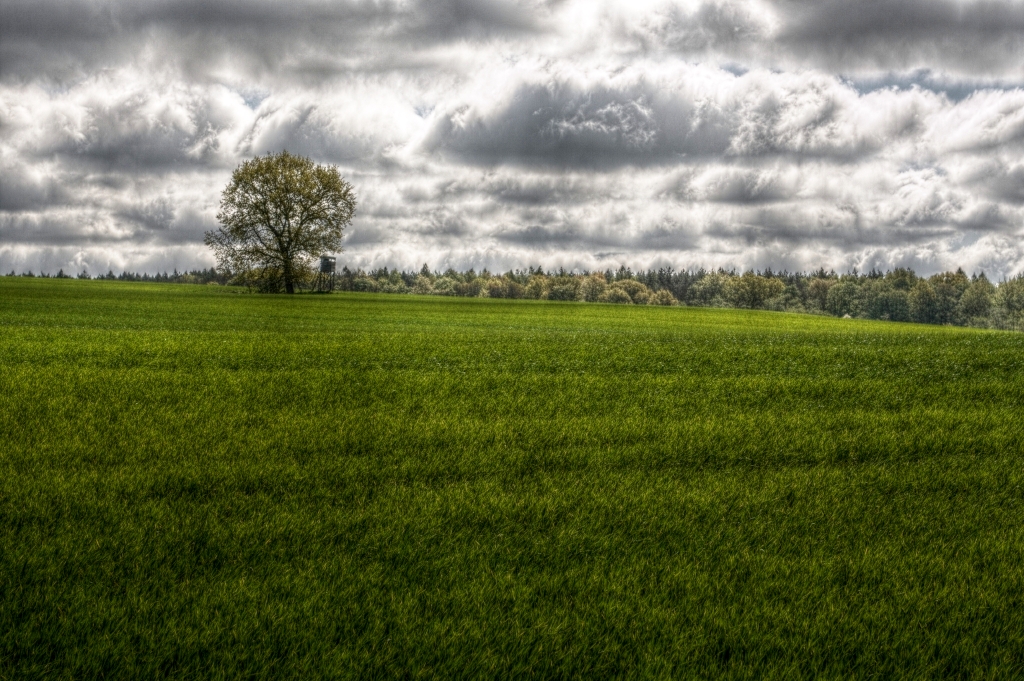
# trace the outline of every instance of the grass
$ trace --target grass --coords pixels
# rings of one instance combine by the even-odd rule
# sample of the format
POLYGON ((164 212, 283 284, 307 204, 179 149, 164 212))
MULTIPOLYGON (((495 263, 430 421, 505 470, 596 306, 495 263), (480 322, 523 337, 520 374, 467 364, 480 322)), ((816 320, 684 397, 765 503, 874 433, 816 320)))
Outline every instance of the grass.
POLYGON ((7 678, 606 678, 1021 678, 1024 666, 1024 334, 736 311, 367 295, 259 297, 222 288, 0 278, 0 676, 7 678))

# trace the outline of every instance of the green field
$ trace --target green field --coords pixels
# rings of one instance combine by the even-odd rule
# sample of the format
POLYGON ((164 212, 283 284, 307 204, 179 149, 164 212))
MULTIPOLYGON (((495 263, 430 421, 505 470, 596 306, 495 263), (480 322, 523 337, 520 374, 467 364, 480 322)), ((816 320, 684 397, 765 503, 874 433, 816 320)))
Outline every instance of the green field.
POLYGON ((255 296, 220 287, 2 278, 0 299, 0 678, 605 678, 1022 678, 1024 671, 1024 334, 759 312, 361 294, 255 296))

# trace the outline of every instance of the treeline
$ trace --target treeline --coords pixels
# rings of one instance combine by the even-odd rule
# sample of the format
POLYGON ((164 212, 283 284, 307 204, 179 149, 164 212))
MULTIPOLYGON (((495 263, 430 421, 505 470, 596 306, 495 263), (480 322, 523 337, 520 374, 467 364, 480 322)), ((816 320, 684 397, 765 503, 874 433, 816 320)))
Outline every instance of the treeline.
POLYGON ((564 270, 545 272, 539 267, 496 274, 483 270, 433 272, 426 265, 417 273, 384 268, 368 271, 343 269, 336 278, 335 290, 470 297, 512 298, 628 304, 677 305, 742 308, 831 315, 844 317, 1019 330, 1024 330, 1024 275, 994 284, 982 273, 969 276, 960 269, 920 278, 910 269, 840 274, 822 269, 812 273, 715 271, 676 271, 670 268, 634 272, 624 266, 616 271, 572 273, 564 270))
POLYGON ((125 271, 116 275, 111 269, 107 274, 90 275, 86 269, 74 276, 65 273, 62 268, 54 275, 42 273, 37 275, 30 271, 17 275, 15 271, 11 271, 7 276, 35 277, 65 279, 75 278, 80 279, 141 282, 195 284, 217 284, 226 285, 233 282, 234 276, 231 272, 220 272, 213 268, 179 272, 175 269, 172 273, 158 273, 154 274, 129 272, 125 271))
MULTIPOLYGON (((335 277, 334 289, 339 291, 592 302, 640 305, 678 305, 743 308, 830 315, 844 317, 1014 330, 1024 330, 1024 274, 993 284, 983 273, 967 276, 961 269, 921 278, 909 269, 840 274, 822 269, 809 273, 710 270, 679 271, 669 268, 634 272, 627 267, 601 272, 546 271, 539 267, 493 274, 488 271, 431 271, 427 265, 417 272, 382 268, 368 271, 345 268, 335 277)), ((245 276, 212 269, 146 275, 126 272, 92 276, 84 270, 76 278, 143 282, 252 285, 245 276)), ((72 278, 61 270, 55 275, 11 272, 9 276, 72 278)), ((310 288, 312 279, 302 282, 300 288, 310 288)))

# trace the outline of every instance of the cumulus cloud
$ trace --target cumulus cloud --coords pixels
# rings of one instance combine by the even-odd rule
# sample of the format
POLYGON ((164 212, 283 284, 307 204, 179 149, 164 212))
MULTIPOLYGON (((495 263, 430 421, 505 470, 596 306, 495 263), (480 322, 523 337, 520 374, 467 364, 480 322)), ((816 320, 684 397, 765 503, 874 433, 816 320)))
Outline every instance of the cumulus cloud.
POLYGON ((338 166, 360 193, 360 211, 346 238, 345 263, 353 266, 558 267, 600 269, 619 266, 834 268, 910 265, 926 271, 961 265, 1009 275, 1024 266, 1024 4, 1015 0, 749 0, 354 0, 298 3, 178 0, 5 0, 0 9, 0 269, 165 269, 213 265, 201 235, 214 225, 220 191, 236 163, 254 155, 286 149, 338 166))

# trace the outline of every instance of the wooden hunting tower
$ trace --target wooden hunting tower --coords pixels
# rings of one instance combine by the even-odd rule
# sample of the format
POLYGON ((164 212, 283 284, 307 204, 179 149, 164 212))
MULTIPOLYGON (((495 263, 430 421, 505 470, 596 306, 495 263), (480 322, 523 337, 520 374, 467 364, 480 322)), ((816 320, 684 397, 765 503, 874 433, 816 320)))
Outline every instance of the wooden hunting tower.
POLYGON ((314 282, 313 288, 315 292, 324 293, 328 293, 332 291, 334 287, 336 267, 336 258, 331 256, 321 256, 319 270, 316 275, 314 282))

